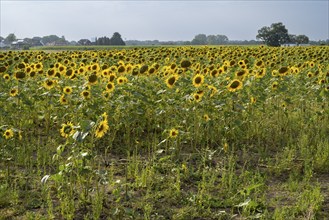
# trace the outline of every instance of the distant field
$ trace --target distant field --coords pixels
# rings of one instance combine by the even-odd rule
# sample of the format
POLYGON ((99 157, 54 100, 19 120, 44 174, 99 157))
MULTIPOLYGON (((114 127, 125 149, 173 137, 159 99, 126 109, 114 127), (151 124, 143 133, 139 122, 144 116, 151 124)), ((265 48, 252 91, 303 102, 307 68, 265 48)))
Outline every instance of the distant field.
MULTIPOLYGON (((128 46, 100 46, 93 45, 89 46, 45 46, 35 47, 31 47, 30 50, 70 50, 107 50, 122 49, 141 48, 145 48, 160 47, 156 45, 154 46, 150 45, 140 46, 132 46, 134 45, 128 46)), ((164 47, 169 47, 167 46, 161 46, 164 47)))
POLYGON ((25 51, 0 51, 0 219, 329 219, 329 47, 301 47, 275 48, 260 46, 175 47, 151 46, 106 47, 102 46, 75 47, 40 47, 25 51))

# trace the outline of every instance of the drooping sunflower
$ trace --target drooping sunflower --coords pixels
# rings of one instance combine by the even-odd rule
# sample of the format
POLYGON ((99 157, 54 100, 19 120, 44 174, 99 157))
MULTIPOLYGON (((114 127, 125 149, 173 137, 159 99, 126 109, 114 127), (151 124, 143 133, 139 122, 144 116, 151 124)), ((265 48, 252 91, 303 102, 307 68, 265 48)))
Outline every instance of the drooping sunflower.
POLYGON ((257 103, 256 102, 256 98, 255 97, 251 97, 250 99, 250 103, 253 104, 257 103))
POLYGON ((235 79, 231 81, 227 87, 230 92, 234 92, 242 88, 243 84, 240 80, 236 79, 235 79))
POLYGON ((165 83, 166 82, 167 87, 172 88, 173 88, 174 85, 178 79, 178 75, 175 74, 170 76, 166 79, 165 83))
POLYGON ((59 100, 62 105, 67 105, 68 103, 68 101, 64 94, 62 95, 61 95, 59 100))
POLYGON ((177 129, 173 128, 169 131, 169 137, 172 138, 176 138, 178 136, 179 132, 177 129))
POLYGON ((192 80, 194 86, 196 87, 200 87, 202 85, 204 81, 204 75, 200 74, 196 74, 193 78, 193 82, 192 80))
POLYGON ((75 133, 74 127, 72 123, 71 122, 67 122, 67 123, 62 124, 62 126, 60 130, 60 133, 62 137, 67 138, 75 133))
POLYGON ((72 87, 68 86, 67 86, 63 88, 63 92, 66 94, 71 94, 73 90, 72 91, 72 87))
POLYGON ((208 96, 212 97, 218 92, 217 88, 215 86, 209 85, 207 87, 210 91, 210 95, 208 96))
POLYGON ((105 119, 101 121, 97 126, 95 132, 95 136, 96 138, 100 138, 104 136, 109 129, 109 127, 107 119, 105 119))
POLYGON ((16 88, 12 88, 9 93, 10 96, 15 97, 18 93, 18 89, 16 88))
POLYGON ((4 139, 9 139, 13 137, 14 135, 14 133, 12 129, 8 129, 4 131, 6 132, 3 133, 3 136, 6 138, 4 139))

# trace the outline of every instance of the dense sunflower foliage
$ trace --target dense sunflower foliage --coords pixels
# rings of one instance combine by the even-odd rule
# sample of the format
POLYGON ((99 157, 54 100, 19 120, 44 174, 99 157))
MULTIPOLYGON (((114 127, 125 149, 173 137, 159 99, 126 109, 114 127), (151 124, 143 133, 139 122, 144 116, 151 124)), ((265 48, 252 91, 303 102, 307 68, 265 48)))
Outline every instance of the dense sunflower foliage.
MULTIPOLYGON (((262 173, 240 173, 247 171, 232 164, 243 164, 251 154, 255 156, 252 166, 264 163, 263 159, 270 161, 266 166, 274 166, 270 172, 280 173, 297 161, 302 161, 302 166, 311 170, 310 179, 313 172, 328 171, 329 150, 328 146, 329 129, 327 125, 329 121, 329 47, 308 47, 274 48, 260 47, 179 47, 131 48, 119 50, 45 52, 41 51, 5 51, 0 53, 0 163, 3 170, 0 177, 3 190, 14 196, 9 204, 0 198, 0 207, 19 207, 21 198, 36 197, 26 209, 41 208, 40 214, 53 218, 73 219, 77 216, 98 219, 107 216, 120 219, 128 217, 149 219, 164 218, 189 219, 188 216, 211 218, 213 212, 216 219, 237 215, 244 216, 265 216, 303 215, 310 207, 296 211, 286 210, 274 211, 273 205, 263 197, 268 191, 262 173), (162 201, 175 209, 162 210, 162 201), (287 150, 290 146, 304 146, 293 151, 287 150), (285 165, 282 161, 288 156, 292 157, 285 165), (310 155, 317 155, 316 159, 310 155)), ((320 205, 311 209, 314 215, 321 210, 320 205)))

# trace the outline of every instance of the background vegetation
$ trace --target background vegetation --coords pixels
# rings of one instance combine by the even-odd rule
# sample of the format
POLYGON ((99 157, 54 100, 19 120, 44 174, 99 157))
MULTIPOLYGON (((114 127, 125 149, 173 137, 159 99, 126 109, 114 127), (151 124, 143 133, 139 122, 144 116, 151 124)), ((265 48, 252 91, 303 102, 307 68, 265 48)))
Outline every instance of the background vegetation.
POLYGON ((0 168, 0 215, 2 219, 233 219, 324 219, 329 218, 328 162, 329 158, 329 109, 328 105, 329 89, 329 47, 299 47, 283 48, 258 46, 254 47, 161 47, 82 51, 65 51, 48 53, 43 51, 8 51, 0 53, 0 168))

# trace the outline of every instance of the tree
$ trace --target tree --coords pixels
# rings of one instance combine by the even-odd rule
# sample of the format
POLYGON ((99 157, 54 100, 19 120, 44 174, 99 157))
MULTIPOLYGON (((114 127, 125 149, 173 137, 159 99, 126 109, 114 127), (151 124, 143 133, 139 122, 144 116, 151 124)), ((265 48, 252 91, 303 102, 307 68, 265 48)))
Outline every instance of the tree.
POLYGON ((90 40, 86 39, 80 39, 78 42, 78 44, 83 45, 91 45, 92 43, 90 40))
POLYGON ((289 36, 288 31, 285 27, 281 22, 277 23, 273 23, 270 27, 265 26, 258 30, 258 36, 257 34, 256 38, 262 40, 269 46, 280 46, 285 43, 288 43, 289 41, 289 36))
POLYGON ((308 44, 309 42, 309 38, 305 35, 298 35, 298 37, 297 35, 295 39, 297 44, 297 45, 302 44, 308 44))
POLYGON ((198 34, 198 36, 197 34, 191 42, 192 45, 206 45, 207 43, 207 36, 204 34, 198 34))
POLYGON ((9 44, 10 44, 18 39, 16 38, 15 34, 12 33, 10 34, 4 39, 4 43, 9 44))
POLYGON ((55 42, 61 39, 61 38, 56 35, 48 35, 50 36, 46 36, 42 37, 42 42, 44 45, 51 44, 55 44, 55 42))
POLYGON ((110 41, 110 45, 126 45, 124 41, 122 40, 121 35, 117 32, 115 32, 111 38, 110 41))
POLYGON ((228 37, 224 35, 208 35, 207 38, 207 44, 210 45, 215 45, 226 44, 228 41, 228 37))

